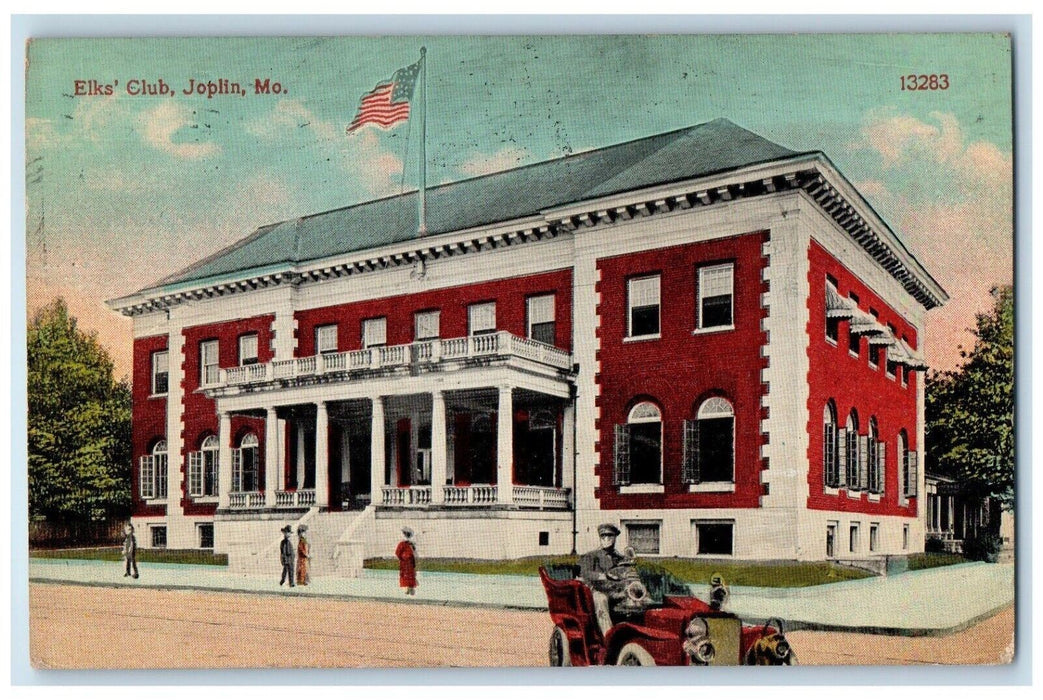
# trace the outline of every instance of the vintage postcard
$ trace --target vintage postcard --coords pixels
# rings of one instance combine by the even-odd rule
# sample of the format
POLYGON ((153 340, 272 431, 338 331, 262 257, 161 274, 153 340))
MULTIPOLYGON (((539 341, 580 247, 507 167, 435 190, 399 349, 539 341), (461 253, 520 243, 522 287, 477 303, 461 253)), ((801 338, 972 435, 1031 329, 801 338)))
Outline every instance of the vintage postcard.
POLYGON ((745 35, 44 39, 26 45, 27 314, 30 661, 38 669, 1006 664, 1014 657, 1013 168, 1011 36, 996 34, 745 35))

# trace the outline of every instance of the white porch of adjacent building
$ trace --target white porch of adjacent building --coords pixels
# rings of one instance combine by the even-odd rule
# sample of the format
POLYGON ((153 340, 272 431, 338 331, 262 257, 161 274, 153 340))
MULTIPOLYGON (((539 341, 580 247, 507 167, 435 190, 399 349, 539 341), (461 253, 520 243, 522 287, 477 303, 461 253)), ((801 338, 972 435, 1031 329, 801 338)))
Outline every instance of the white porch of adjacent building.
POLYGON ((205 391, 216 400, 219 417, 219 513, 278 512, 290 510, 354 508, 372 504, 380 509, 518 509, 567 510, 571 508, 574 420, 572 357, 564 350, 502 332, 299 358, 224 370, 205 391), (234 491, 231 415, 248 415, 264 419, 264 491, 234 491), (462 446, 461 426, 467 426, 471 441, 462 446))

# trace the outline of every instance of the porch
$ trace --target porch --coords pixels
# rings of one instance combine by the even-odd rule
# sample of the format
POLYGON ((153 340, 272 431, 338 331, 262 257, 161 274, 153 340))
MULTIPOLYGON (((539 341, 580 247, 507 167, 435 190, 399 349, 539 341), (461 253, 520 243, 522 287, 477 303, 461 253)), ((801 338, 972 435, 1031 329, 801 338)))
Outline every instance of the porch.
POLYGON ((373 505, 379 509, 513 509, 559 511, 571 509, 574 414, 570 355, 560 349, 502 333, 316 356, 222 370, 219 381, 206 391, 217 400, 220 428, 218 512, 230 515, 250 511, 351 510, 373 505), (254 432, 231 434, 232 415, 251 417, 254 432))

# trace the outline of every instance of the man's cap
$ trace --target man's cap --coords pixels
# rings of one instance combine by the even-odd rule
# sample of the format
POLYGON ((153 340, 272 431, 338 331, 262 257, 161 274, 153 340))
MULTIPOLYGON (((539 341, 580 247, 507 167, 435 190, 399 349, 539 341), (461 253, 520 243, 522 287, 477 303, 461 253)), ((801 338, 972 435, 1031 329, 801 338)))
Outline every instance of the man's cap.
POLYGON ((711 574, 710 584, 714 586, 721 586, 725 585, 725 583, 722 575, 718 573, 711 574))
POLYGON ((285 525, 281 530, 281 532, 286 533, 291 533, 292 529, 290 525, 285 525))
POLYGON ((609 523, 605 523, 598 526, 598 532, 599 536, 607 536, 605 535, 618 536, 620 533, 619 528, 614 525, 609 523))

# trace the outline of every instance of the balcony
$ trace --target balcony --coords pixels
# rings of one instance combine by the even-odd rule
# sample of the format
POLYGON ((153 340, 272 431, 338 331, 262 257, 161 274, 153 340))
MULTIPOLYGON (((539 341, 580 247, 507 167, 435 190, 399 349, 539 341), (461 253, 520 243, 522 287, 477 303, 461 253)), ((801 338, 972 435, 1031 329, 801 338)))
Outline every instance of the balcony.
POLYGON ((316 504, 316 493, 314 489, 302 489, 294 491, 275 491, 275 504, 276 508, 310 508, 316 504))
POLYGON ((437 364, 450 365, 454 363, 466 366, 469 361, 501 360, 534 363, 558 374, 572 370, 572 354, 556 347, 501 331, 496 333, 448 339, 440 339, 393 346, 386 346, 275 361, 269 363, 249 365, 221 370, 216 382, 207 388, 218 390, 259 388, 267 384, 290 384, 319 377, 329 377, 346 381, 354 375, 363 376, 378 371, 398 370, 419 371, 437 364))
POLYGON ((248 492, 233 492, 229 493, 229 509, 257 509, 265 507, 265 496, 264 492, 258 491, 252 491, 248 492))
MULTIPOLYGON (((565 488, 519 485, 514 485, 513 492, 513 506, 543 510, 568 510, 570 506, 570 490, 565 488)), ((488 507, 500 504, 497 484, 474 484, 465 486, 443 486, 444 505, 450 507, 488 507)), ((417 508, 426 508, 432 505, 432 486, 385 487, 382 490, 382 505, 392 507, 417 508)))

